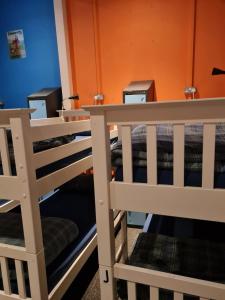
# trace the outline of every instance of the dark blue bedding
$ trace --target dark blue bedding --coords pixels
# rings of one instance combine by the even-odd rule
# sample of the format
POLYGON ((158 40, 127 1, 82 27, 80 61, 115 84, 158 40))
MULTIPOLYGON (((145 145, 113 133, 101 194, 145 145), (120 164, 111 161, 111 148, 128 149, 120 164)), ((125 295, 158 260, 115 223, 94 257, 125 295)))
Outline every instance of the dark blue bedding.
MULTIPOLYGON (((77 238, 70 243, 47 267, 48 291, 49 289, 49 293, 69 268, 84 248, 90 241, 96 233, 95 204, 94 195, 93 176, 82 174, 61 187, 55 194, 40 203, 40 213, 43 218, 50 217, 66 219, 74 222, 77 226, 79 230, 79 234, 77 238)), ((98 268, 97 259, 97 252, 90 257, 89 261, 90 267, 86 266, 78 278, 76 278, 71 288, 74 294, 74 286, 79 289, 78 293, 81 297, 85 290, 89 282, 94 275, 98 268)), ((12 212, 16 214, 20 214, 20 208, 18 205, 12 212)), ((71 295, 68 291, 66 296, 62 299, 71 299, 71 295)), ((13 284, 12 288, 16 291, 17 289, 16 284, 13 284)), ((27 284, 28 292, 29 295, 29 284, 27 284)), ((78 295, 76 299, 79 299, 78 295)))

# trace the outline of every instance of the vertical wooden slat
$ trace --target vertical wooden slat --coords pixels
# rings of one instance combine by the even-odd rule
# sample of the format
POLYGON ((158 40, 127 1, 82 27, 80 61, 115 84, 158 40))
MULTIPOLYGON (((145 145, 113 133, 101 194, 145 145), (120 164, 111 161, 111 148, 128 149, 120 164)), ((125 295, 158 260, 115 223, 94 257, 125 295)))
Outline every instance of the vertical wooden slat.
POLYGON ((213 188, 214 184, 214 170, 215 150, 215 138, 216 128, 215 124, 206 124, 204 125, 203 134, 203 150, 202 171, 202 187, 205 188, 213 188))
POLYGON ((25 299, 26 297, 26 290, 24 276, 23 263, 21 261, 17 260, 15 260, 16 274, 17 278, 18 290, 20 298, 25 299))
POLYGON ((133 179, 132 164, 132 154, 131 135, 131 127, 129 126, 122 126, 121 130, 122 140, 122 149, 123 167, 123 181, 128 183, 132 183, 133 179))
POLYGON ((155 287, 150 287, 150 299, 153 300, 159 300, 159 289, 155 287))
POLYGON ((47 281, 46 272, 46 268, 44 256, 43 242, 42 233, 40 213, 38 198, 38 191, 36 178, 36 174, 33 161, 33 154, 32 133, 31 131, 29 115, 26 115, 20 118, 11 118, 10 123, 11 127, 16 165, 17 175, 23 184, 22 188, 23 190, 23 200, 21 204, 22 219, 26 250, 28 252, 33 255, 33 261, 28 263, 29 273, 29 277, 32 300, 47 299, 48 297, 47 281))
POLYGON ((174 133, 173 131, 174 139, 174 143, 173 148, 174 146, 173 157, 173 161, 174 185, 179 187, 183 187, 184 185, 184 125, 179 125, 174 125, 174 133))
POLYGON ((147 125, 146 133, 147 133, 146 137, 147 151, 147 171, 148 183, 154 185, 158 184, 157 183, 157 143, 156 126, 153 126, 147 125))
POLYGON ((94 153, 93 157, 95 193, 96 217, 98 240, 98 252, 100 271, 101 269, 100 276, 101 299, 114 300, 116 296, 116 286, 113 274, 113 266, 115 262, 115 239, 114 230, 113 211, 110 207, 109 183, 111 182, 111 171, 110 148, 110 142, 109 133, 104 114, 102 115, 95 115, 91 116, 92 140, 93 144, 92 148, 94 153))
POLYGON ((132 282, 129 282, 128 280, 127 284, 128 292, 128 300, 136 300, 136 284, 132 282))
POLYGON ((0 260, 1 264, 1 268, 2 276, 3 286, 5 294, 10 295, 11 293, 11 289, 10 278, 9 274, 8 263, 7 258, 3 257, 1 257, 0 260))
POLYGON ((7 176, 11 176, 11 170, 10 159, 8 149, 8 143, 6 134, 6 130, 2 128, 0 128, 0 148, 1 156, 2 160, 3 174, 7 176))
POLYGON ((174 292, 174 300, 183 300, 183 294, 176 292, 174 292))

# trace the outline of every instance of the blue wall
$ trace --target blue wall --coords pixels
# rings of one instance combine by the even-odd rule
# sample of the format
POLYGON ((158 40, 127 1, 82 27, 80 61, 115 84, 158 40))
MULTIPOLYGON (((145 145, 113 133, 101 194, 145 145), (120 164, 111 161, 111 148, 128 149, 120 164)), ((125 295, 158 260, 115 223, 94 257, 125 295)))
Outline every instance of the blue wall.
POLYGON ((0 100, 4 101, 7 108, 20 107, 27 107, 26 97, 30 94, 37 91, 42 88, 47 87, 53 87, 60 86, 60 78, 57 47, 54 15, 53 0, 0 0, 0 100), (27 57, 22 59, 10 59, 9 54, 7 40, 7 31, 15 30, 18 29, 23 29, 27 57))

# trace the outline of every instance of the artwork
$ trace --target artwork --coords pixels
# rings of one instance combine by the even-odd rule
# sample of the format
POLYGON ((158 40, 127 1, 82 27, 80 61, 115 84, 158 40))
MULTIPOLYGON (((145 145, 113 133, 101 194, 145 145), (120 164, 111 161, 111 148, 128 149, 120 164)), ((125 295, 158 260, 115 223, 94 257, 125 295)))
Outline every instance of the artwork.
POLYGON ((23 30, 13 30, 15 31, 11 31, 7 32, 7 36, 9 48, 9 55, 11 59, 20 58, 25 58, 26 56, 26 52, 25 48, 24 39, 23 30))

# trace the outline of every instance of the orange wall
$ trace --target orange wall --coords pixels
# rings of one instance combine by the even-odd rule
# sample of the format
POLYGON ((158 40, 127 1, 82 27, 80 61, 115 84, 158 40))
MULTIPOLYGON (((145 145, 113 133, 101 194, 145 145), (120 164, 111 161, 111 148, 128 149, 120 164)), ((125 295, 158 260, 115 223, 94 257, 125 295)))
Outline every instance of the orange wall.
POLYGON ((80 104, 92 104, 94 95, 99 92, 105 94, 105 103, 117 103, 122 101, 122 89, 132 80, 155 79, 157 99, 181 99, 185 97, 183 91, 185 86, 194 84, 198 89, 200 97, 206 97, 225 96, 225 76, 213 77, 210 74, 213 66, 225 68, 225 46, 224 39, 225 19, 225 0, 188 0, 184 1, 176 0, 84 0, 67 0, 69 12, 70 48, 74 60, 72 68, 74 75, 74 88, 80 96, 80 104))

